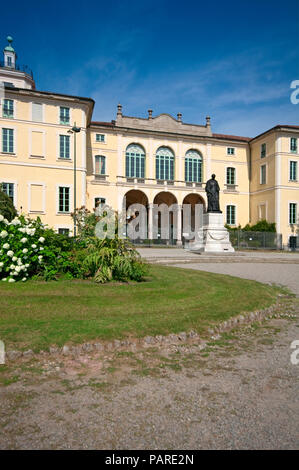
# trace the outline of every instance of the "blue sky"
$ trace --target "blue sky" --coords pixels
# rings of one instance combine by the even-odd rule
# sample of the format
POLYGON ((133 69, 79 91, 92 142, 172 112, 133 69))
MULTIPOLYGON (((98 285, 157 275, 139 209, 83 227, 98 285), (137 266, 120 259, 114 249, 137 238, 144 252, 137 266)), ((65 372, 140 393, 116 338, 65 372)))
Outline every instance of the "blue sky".
POLYGON ((91 97, 96 101, 93 120, 109 121, 115 118, 117 103, 122 103, 124 114, 146 117, 148 108, 152 108, 154 115, 165 112, 175 116, 180 111, 183 115, 183 122, 203 124, 206 115, 210 115, 213 132, 253 136, 277 124, 299 124, 299 106, 290 103, 290 82, 299 79, 299 0, 226 0, 218 1, 135 0, 93 1, 43 1, 4 3, 1 8, 1 17, 14 19, 2 24, 1 44, 6 45, 5 37, 9 34, 13 36, 20 64, 26 63, 33 69, 38 89, 91 97))

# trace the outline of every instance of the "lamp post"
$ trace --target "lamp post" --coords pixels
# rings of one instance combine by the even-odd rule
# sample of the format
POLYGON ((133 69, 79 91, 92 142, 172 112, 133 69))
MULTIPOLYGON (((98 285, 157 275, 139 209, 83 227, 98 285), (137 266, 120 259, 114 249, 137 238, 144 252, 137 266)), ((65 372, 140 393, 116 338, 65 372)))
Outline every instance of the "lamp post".
POLYGON ((74 125, 67 133, 74 134, 74 198, 73 196, 74 208, 73 212, 74 214, 74 227, 73 234, 75 238, 76 236, 76 217, 75 219, 76 213, 76 134, 80 132, 82 128, 76 127, 76 123, 74 123, 74 125))

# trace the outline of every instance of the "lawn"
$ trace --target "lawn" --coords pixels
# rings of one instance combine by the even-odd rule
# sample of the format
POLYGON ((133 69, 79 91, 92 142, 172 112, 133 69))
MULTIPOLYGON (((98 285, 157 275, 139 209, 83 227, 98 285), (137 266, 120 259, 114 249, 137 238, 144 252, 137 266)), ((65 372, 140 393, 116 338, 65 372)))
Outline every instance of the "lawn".
POLYGON ((0 338, 5 344, 7 349, 20 349, 47 350, 51 344, 61 346, 66 343, 72 344, 95 340, 105 340, 161 334, 176 333, 193 329, 204 335, 209 327, 242 312, 260 309, 273 303, 280 289, 252 281, 216 274, 179 268, 160 266, 151 266, 146 282, 125 284, 115 283, 99 285, 89 281, 70 280, 45 282, 31 281, 24 283, 10 284, 0 283, 0 338))

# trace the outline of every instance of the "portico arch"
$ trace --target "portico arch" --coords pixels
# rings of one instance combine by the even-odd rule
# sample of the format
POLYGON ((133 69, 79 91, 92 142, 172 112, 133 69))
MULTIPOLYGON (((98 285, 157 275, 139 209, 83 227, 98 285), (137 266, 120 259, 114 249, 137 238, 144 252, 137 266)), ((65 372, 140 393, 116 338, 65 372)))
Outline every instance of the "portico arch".
MULTIPOLYGON (((173 211, 169 211, 169 217, 168 221, 169 225, 169 232, 167 237, 165 240, 166 243, 174 243, 174 240, 181 240, 181 216, 180 212, 176 215, 174 215, 173 211), (174 225, 175 223, 179 224, 177 228, 178 232, 176 233, 174 225)), ((169 207, 173 205, 173 204, 177 204, 177 199, 171 192, 163 191, 157 194, 154 198, 153 203, 159 206, 165 204, 169 207)), ((160 210, 155 215, 154 223, 156 224, 158 231, 158 236, 161 241, 163 240, 163 232, 162 228, 163 218, 160 210)))
MULTIPOLYGON (((126 213, 126 234, 128 234, 128 223, 137 217, 141 215, 135 205, 138 204, 144 206, 145 213, 146 217, 143 228, 144 230, 144 238, 148 238, 148 228, 147 224, 149 203, 147 195, 142 191, 133 189, 125 193, 123 203, 123 208, 126 213)), ((133 240, 136 242, 138 240, 133 240)))

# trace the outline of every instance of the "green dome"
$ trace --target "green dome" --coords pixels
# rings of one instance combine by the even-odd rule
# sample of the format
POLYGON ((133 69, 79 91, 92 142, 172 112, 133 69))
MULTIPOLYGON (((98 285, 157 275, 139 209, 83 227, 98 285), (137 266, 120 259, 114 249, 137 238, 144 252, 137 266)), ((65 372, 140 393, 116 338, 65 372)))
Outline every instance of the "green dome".
POLYGON ((5 47, 4 51, 12 52, 16 52, 15 51, 11 44, 13 42, 13 38, 11 36, 7 36, 8 46, 5 47))

